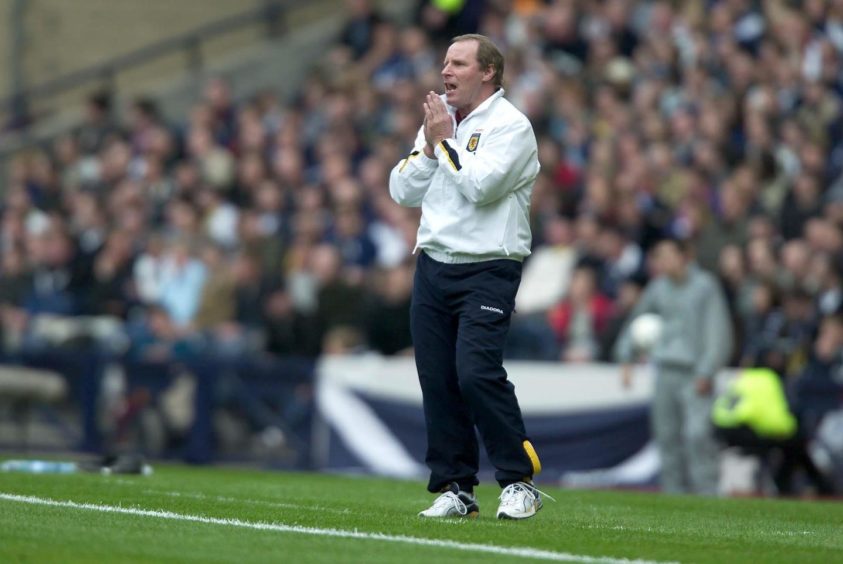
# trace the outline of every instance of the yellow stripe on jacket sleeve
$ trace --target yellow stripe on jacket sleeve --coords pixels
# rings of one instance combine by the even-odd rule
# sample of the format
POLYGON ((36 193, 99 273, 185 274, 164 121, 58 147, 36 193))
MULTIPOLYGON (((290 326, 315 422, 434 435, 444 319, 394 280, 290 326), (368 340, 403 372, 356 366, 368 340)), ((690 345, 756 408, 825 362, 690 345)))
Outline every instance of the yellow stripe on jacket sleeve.
POLYGON ((453 149, 450 146, 444 139, 439 145, 442 150, 446 155, 450 163, 456 172, 461 170, 461 164, 459 160, 459 156, 457 152, 453 149))
POLYGON ((404 159, 400 167, 399 168, 399 173, 403 172, 404 169, 407 165, 411 159, 416 157, 419 155, 419 151, 414 151, 404 159))

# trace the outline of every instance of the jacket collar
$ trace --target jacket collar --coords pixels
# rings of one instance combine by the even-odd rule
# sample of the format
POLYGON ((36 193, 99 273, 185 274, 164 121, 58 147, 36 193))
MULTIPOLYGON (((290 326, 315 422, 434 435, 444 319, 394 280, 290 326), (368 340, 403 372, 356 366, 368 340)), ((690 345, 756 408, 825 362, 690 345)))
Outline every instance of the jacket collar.
MULTIPOLYGON (((492 103, 503 96, 505 92, 501 86, 496 91, 469 114, 461 119, 465 120, 488 110, 492 103)), ((456 108, 446 103, 447 109, 450 115, 455 116, 456 112, 456 108)), ((442 95, 443 102, 445 99, 445 95, 442 95)))

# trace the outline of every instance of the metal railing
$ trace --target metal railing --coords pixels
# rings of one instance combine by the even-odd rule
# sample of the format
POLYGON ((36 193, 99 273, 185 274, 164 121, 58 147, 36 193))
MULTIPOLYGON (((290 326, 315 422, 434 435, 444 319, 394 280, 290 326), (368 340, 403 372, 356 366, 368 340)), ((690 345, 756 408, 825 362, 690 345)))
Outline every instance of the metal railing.
MULTIPOLYGON (((186 67, 189 72, 200 73, 205 63, 202 51, 203 43, 207 40, 257 24, 265 24, 267 38, 277 37, 285 30, 286 16, 290 8, 301 3, 294 0, 266 0, 261 6, 200 26, 195 29, 155 43, 137 50, 13 93, 0 99, 0 108, 8 108, 12 123, 25 124, 30 120, 30 108, 33 102, 47 97, 56 96, 81 88, 89 84, 96 84, 98 90, 113 94, 117 89, 117 76, 127 71, 180 52, 186 55, 186 67)), ((16 140, 4 147, 0 147, 0 160, 23 147, 33 142, 26 125, 17 131, 16 140)))

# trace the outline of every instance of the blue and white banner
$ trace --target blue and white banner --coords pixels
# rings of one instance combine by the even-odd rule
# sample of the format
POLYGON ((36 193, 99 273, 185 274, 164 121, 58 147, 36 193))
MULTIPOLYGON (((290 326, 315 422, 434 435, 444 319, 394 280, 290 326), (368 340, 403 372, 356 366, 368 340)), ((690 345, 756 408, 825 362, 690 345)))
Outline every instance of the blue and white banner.
MULTIPOLYGON (((524 362, 508 362, 506 369, 515 387, 529 436, 541 458, 544 469, 539 481, 562 481, 571 485, 600 486, 652 483, 658 471, 658 456, 649 444, 648 408, 653 386, 653 375, 647 367, 638 367, 634 385, 628 390, 621 386, 618 366, 605 364, 571 364, 524 362)), ((315 433, 315 453, 318 466, 325 470, 362 472, 401 478, 421 478, 427 475, 424 459, 426 440, 421 395, 413 358, 385 358, 377 356, 325 358, 318 368, 317 405, 321 423, 315 433)), ((481 480, 491 477, 493 469, 481 454, 481 480)))

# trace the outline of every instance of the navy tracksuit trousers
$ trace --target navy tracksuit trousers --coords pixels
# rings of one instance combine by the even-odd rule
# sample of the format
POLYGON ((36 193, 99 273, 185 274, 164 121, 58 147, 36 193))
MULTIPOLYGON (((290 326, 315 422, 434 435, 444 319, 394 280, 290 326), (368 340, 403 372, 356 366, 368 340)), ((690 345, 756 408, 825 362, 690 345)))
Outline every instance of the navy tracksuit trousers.
POLYGON ((443 264, 421 252, 417 261, 411 310, 411 326, 417 367, 422 391, 428 442, 426 462, 431 471, 428 490, 436 493, 452 482, 458 483, 463 490, 470 491, 478 482, 478 445, 475 432, 477 426, 489 458, 497 470, 496 478, 502 487, 534 475, 534 464, 525 447, 526 434, 520 409, 511 383, 502 365, 504 348, 522 269, 520 262, 505 259, 466 264, 443 264))

